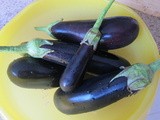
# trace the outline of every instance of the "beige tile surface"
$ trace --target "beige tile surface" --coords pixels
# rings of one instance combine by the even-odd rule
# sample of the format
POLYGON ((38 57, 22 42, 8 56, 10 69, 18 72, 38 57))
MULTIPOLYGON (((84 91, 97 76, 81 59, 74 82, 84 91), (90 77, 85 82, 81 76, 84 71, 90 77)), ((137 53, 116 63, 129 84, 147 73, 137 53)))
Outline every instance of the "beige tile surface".
POLYGON ((0 0, 0 29, 8 22, 19 12, 26 6, 34 0, 0 0))
MULTIPOLYGON (((19 12, 26 6, 32 2, 34 0, 0 0, 0 29, 8 22, 19 12)), ((143 13, 136 11, 143 19, 144 20, 151 31, 152 34, 155 39, 156 42, 160 50, 160 18, 155 17, 147 15, 143 13)), ((159 103, 160 99, 160 88, 159 86, 156 98, 152 107, 148 114, 147 119, 148 120, 160 120, 160 101, 159 103)), ((0 119, 1 120, 1 116, 0 119)))
POLYGON ((159 18, 157 17, 156 17, 142 13, 143 12, 136 11, 141 17, 143 19, 150 30, 158 46, 158 47, 160 51, 160 16, 159 18))

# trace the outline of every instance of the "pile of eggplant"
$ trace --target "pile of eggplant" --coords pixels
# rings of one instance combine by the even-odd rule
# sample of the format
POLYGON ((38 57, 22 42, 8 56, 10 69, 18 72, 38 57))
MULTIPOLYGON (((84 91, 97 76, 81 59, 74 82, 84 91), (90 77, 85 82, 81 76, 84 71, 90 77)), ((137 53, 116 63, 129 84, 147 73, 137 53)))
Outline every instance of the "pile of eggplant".
POLYGON ((105 8, 100 15, 97 20, 66 21, 57 21, 48 25, 47 27, 37 27, 34 29, 46 32, 56 40, 33 39, 33 40, 23 43, 17 46, 0 46, 0 52, 10 52, 23 54, 24 57, 16 59, 9 65, 7 73, 11 81, 15 84, 21 87, 28 88, 47 89, 58 88, 54 95, 54 104, 57 108, 57 109, 66 114, 75 114, 88 112, 96 110, 111 104, 121 99, 132 95, 143 89, 150 84, 155 73, 159 68, 160 61, 158 60, 148 65, 140 63, 132 65, 125 59, 119 56, 109 53, 108 50, 121 48, 127 46, 135 40, 139 32, 139 26, 137 21, 130 17, 119 16, 105 19, 103 18, 115 0, 110 0, 109 4, 105 8))

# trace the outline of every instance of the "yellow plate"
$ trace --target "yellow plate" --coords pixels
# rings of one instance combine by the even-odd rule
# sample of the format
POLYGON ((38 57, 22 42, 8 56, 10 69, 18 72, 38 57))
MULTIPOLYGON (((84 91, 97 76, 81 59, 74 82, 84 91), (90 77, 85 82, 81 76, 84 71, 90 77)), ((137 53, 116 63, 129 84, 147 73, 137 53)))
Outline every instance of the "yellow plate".
MULTIPOLYGON (((154 78, 153 83, 137 94, 127 98, 125 98, 113 104, 102 109, 87 113, 76 115, 66 115, 58 111, 55 107, 53 103, 53 96, 56 89, 51 89, 47 90, 41 89, 28 89, 19 87, 12 83, 7 76, 6 72, 8 67, 9 63, 21 55, 17 55, 0 53, 0 60, 1 58, 0 67, 0 111, 6 118, 16 120, 124 120, 128 119, 132 120, 143 119, 151 104, 155 95, 157 86, 158 78, 158 73, 154 78)), ((29 6, 19 14, 8 24, 0 31, 0 45, 17 45, 24 41, 28 41, 34 38, 40 37, 41 38, 50 38, 45 34, 34 30, 34 26, 41 26, 46 25, 51 22, 63 18, 66 20, 94 19, 98 16, 99 13, 107 3, 101 0, 38 0, 29 6)), ((158 59, 158 50, 156 45, 148 29, 140 17, 133 11, 126 6, 115 3, 110 10, 107 15, 107 17, 114 16, 130 16, 136 19, 140 26, 140 30, 139 35, 135 42, 124 48, 116 50, 110 51, 112 52, 126 58, 132 63, 140 62, 145 63, 149 63, 157 59, 158 59)))

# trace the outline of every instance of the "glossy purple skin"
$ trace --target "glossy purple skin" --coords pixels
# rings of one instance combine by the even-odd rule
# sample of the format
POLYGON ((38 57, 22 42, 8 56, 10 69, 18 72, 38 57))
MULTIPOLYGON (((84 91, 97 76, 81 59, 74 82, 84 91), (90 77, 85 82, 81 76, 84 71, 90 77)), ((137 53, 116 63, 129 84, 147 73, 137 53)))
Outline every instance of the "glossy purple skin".
POLYGON ((80 80, 83 79, 84 74, 86 70, 87 64, 91 59, 94 53, 93 46, 89 46, 85 44, 81 44, 79 48, 76 53, 71 59, 63 73, 60 80, 60 86, 62 90, 66 92, 70 92, 74 90, 81 82, 80 80))
MULTIPOLYGON (((128 45, 134 41, 138 35, 139 31, 139 27, 138 22, 134 19, 130 17, 125 17, 119 16, 121 17, 115 17, 104 19, 100 28, 100 31, 102 35, 98 48, 98 50, 103 50, 103 51, 120 48, 124 47, 128 45)), ((51 27, 51 34, 56 38, 64 42, 67 42, 79 44, 81 42, 85 35, 88 30, 94 26, 95 20, 83 20, 79 21, 63 21, 51 27)))
POLYGON ((64 66, 58 65, 54 63, 49 62, 41 59, 37 59, 30 57, 21 57, 23 58, 19 58, 10 63, 7 72, 8 76, 13 83, 21 87, 28 88, 45 88, 58 87, 59 85, 59 79, 63 72, 65 68, 64 66))
POLYGON ((83 84, 77 88, 72 92, 68 93, 66 93, 60 89, 58 89, 54 95, 54 103, 57 109, 61 111, 62 113, 67 114, 77 114, 84 113, 96 110, 102 108, 115 102, 119 100, 132 94, 129 90, 128 92, 127 82, 128 78, 123 76, 115 79, 114 81, 110 83, 111 79, 112 79, 121 71, 118 71, 111 73, 96 77, 89 79, 83 82, 83 84))
MULTIPOLYGON (((19 58, 10 63, 8 68, 7 71, 8 76, 13 83, 21 87, 26 88, 49 89, 47 88, 59 87, 59 81, 62 74, 64 72, 65 66, 63 66, 47 61, 46 61, 42 59, 38 59, 30 57, 21 57, 23 58, 19 58)), ((84 79, 90 78, 95 76, 87 73, 85 73, 85 77, 84 79)), ((95 72, 91 73, 94 74, 94 73, 95 72)))

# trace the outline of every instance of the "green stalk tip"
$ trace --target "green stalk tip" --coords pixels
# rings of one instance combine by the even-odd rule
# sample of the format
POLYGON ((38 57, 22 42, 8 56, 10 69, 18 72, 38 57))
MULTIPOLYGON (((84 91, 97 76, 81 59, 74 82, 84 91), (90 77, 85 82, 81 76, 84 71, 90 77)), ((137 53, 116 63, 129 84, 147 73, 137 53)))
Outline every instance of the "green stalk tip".
POLYGON ((52 33, 51 28, 57 24, 63 21, 63 19, 59 20, 58 20, 54 22, 49 24, 50 25, 39 27, 35 27, 35 30, 40 31, 47 33, 47 35, 48 35, 53 38, 56 39, 54 36, 53 34, 52 36, 52 33))
POLYGON ((96 22, 93 27, 94 28, 99 29, 99 27, 100 27, 105 16, 108 11, 114 2, 116 0, 110 0, 106 7, 104 9, 101 13, 96 21, 96 22))
POLYGON ((157 60, 153 62, 148 65, 154 73, 155 73, 160 70, 160 59, 157 60))

